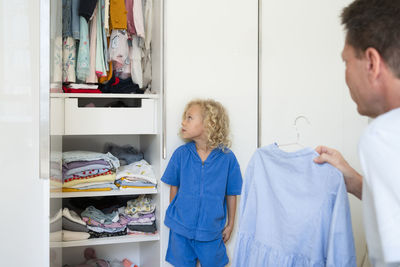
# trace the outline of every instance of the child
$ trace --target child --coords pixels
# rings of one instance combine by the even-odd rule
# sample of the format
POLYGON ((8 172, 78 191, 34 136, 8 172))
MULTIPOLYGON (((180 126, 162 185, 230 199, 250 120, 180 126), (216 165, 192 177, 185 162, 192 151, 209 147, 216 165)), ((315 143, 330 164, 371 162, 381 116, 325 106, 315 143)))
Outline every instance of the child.
POLYGON ((229 261, 224 243, 228 241, 233 230, 236 207, 236 196, 241 194, 242 178, 239 165, 233 152, 227 148, 230 146, 229 133, 229 119, 225 109, 220 103, 213 100, 194 100, 187 104, 183 115, 180 136, 188 142, 175 150, 161 180, 165 183, 170 185, 170 204, 166 212, 165 223, 170 229, 170 234, 168 248, 165 260, 177 267, 195 267, 198 259, 203 267, 216 267, 225 266, 229 261), (228 213, 228 221, 226 225, 226 209, 228 213))

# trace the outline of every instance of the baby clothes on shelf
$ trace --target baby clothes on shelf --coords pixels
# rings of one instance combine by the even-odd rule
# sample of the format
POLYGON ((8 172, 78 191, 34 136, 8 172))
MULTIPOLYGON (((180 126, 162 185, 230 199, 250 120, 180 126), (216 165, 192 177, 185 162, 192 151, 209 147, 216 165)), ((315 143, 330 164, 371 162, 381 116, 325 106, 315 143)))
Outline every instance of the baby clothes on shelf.
POLYGON ((153 203, 151 198, 145 195, 142 195, 137 198, 129 201, 127 202, 127 206, 125 209, 125 214, 129 215, 133 215, 140 214, 140 215, 153 213, 155 210, 155 204, 153 203))
POLYGON ((139 161, 143 159, 143 153, 134 148, 133 146, 129 145, 120 146, 112 143, 106 143, 104 147, 104 151, 105 153, 109 152, 117 158, 118 158, 121 166, 130 164, 139 161))
POLYGON ((61 152, 58 153, 56 152, 52 153, 51 152, 50 167, 50 192, 60 192, 62 189, 62 183, 63 181, 61 168, 62 170, 62 156, 61 152))
POLYGON ((110 153, 102 153, 87 151, 66 151, 68 152, 63 152, 63 164, 68 163, 76 161, 87 161, 98 160, 102 159, 108 162, 112 167, 116 169, 120 166, 119 161, 119 160, 110 153))
POLYGON ((61 230, 62 228, 62 210, 60 209, 54 216, 50 218, 50 232, 53 233, 61 230))
POLYGON ((115 169, 119 167, 119 161, 110 153, 104 154, 95 152, 83 151, 71 151, 63 153, 63 191, 66 192, 93 191, 103 191, 116 190, 117 188, 114 183, 115 181, 115 169))
POLYGON ((128 234, 153 234, 157 231, 155 215, 155 206, 152 202, 151 197, 142 195, 137 198, 133 200, 128 201, 126 208, 122 208, 119 210, 123 212, 128 221, 127 226, 127 230, 128 234))
POLYGON ((233 266, 351 266, 356 266, 356 259, 348 199, 343 177, 339 170, 328 164, 317 165, 312 160, 319 155, 311 148, 307 148, 294 152, 286 152, 280 149, 275 143, 257 150, 254 154, 246 170, 240 205, 240 222, 237 242, 233 262, 233 266))
POLYGON ((75 211, 65 208, 62 210, 60 209, 50 220, 50 232, 51 230, 50 237, 51 241, 69 241, 84 240, 89 238, 88 230, 85 223, 79 216, 75 211))
POLYGON ((157 183, 152 166, 144 160, 140 160, 140 161, 132 163, 128 165, 119 167, 117 171, 115 184, 121 189, 140 188, 155 188, 157 183))
POLYGON ((113 211, 110 213, 104 213, 92 206, 88 206, 81 214, 83 220, 86 224, 91 238, 105 237, 126 235, 126 226, 128 222, 124 216, 117 211, 113 211))

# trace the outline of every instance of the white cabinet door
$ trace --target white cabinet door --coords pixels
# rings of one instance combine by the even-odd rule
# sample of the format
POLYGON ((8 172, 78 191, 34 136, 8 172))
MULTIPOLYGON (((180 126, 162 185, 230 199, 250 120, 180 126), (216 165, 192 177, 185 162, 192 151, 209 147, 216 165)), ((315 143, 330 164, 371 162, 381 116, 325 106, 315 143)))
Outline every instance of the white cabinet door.
MULTIPOLYGON (((296 117, 302 114, 309 119, 310 126, 303 120, 298 120, 298 126, 301 142, 305 145, 313 147, 320 145, 332 146, 341 151, 351 164, 360 169, 357 154, 357 146, 359 137, 368 120, 357 114, 356 106, 352 101, 345 82, 344 73, 345 67, 340 55, 344 44, 344 33, 340 21, 340 14, 342 9, 352 1, 348 0, 335 1, 323 0, 302 1, 286 0, 284 1, 262 1, 262 46, 261 69, 262 145, 266 145, 276 141, 282 143, 296 142, 296 132, 293 124, 296 117)), ((362 259, 362 255, 365 251, 365 243, 361 218, 361 205, 357 199, 351 196, 352 219, 357 251, 357 260, 359 264, 362 259)))
POLYGON ((39 0, 20 0, 11 2, 0 1, 0 59, 0 129, 1 133, 0 144, 0 161, 2 185, 0 189, 0 204, 2 215, 0 226, 0 250, 1 266, 49 266, 49 225, 48 221, 49 205, 48 180, 39 178, 47 178, 39 175, 39 46, 39 0))
MULTIPOLYGON (((210 98, 218 100, 227 108, 231 122, 231 128, 233 143, 232 149, 237 156, 243 173, 249 160, 257 145, 257 39, 258 33, 257 24, 258 4, 256 0, 244 2, 235 0, 211 1, 195 1, 175 0, 165 2, 165 68, 166 110, 167 158, 164 162, 164 167, 174 150, 183 143, 177 135, 180 126, 182 113, 186 103, 194 98, 210 98)), ((169 188, 163 184, 164 208, 163 215, 168 204, 169 188)), ((228 244, 228 253, 231 259, 234 246, 235 237, 234 235, 228 244)), ((168 239, 168 229, 165 229, 163 239, 163 249, 164 257, 168 239)))

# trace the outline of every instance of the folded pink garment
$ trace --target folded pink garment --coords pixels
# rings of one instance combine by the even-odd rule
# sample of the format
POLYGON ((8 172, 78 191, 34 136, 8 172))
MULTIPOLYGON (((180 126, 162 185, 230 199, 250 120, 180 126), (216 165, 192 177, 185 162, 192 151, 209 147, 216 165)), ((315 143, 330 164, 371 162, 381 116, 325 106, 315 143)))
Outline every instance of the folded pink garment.
POLYGON ((74 89, 68 88, 64 86, 63 85, 63 89, 65 93, 103 93, 98 89, 74 89))
POLYGON ((105 228, 118 228, 126 226, 128 224, 128 220, 122 215, 119 216, 119 221, 114 223, 108 224, 103 224, 99 222, 94 220, 87 217, 83 217, 82 220, 88 224, 86 225, 88 225, 105 228))

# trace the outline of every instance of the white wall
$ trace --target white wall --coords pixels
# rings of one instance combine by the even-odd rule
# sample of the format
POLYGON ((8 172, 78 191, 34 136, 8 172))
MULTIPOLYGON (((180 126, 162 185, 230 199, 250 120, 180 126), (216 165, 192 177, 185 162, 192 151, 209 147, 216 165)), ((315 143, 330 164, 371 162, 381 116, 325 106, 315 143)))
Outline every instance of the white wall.
MULTIPOLYGON (((186 103, 194 98, 212 98, 218 100, 227 108, 230 117, 233 142, 232 148, 238 159, 243 172, 252 154, 256 148, 257 136, 257 1, 253 0, 246 2, 235 0, 211 1, 213 0, 197 1, 174 0, 165 2, 166 8, 165 20, 166 38, 165 48, 166 58, 166 97, 167 119, 167 142, 168 160, 173 152, 182 142, 177 135, 180 126, 182 113, 186 103)), ((231 259, 235 241, 233 236, 228 245, 228 253, 231 259)), ((168 203, 169 187, 163 185, 164 202, 168 203)), ((166 228, 163 247, 164 257, 168 238, 168 230, 166 228)))
MULTIPOLYGON (((262 55, 261 59, 262 95, 262 145, 266 145, 275 141, 282 143, 290 143, 296 141, 296 132, 292 125, 296 117, 300 115, 305 115, 312 125, 308 125, 304 120, 299 120, 298 125, 302 143, 308 146, 326 145, 339 149, 351 164, 360 170, 357 153, 358 139, 368 120, 358 115, 355 104, 351 100, 344 78, 344 65, 340 56, 344 43, 344 34, 340 21, 340 15, 342 8, 349 4, 350 0, 331 1, 327 0, 315 0, 305 1, 286 0, 284 1, 262 1, 262 55)), ((356 244, 358 266, 360 266, 366 248, 363 230, 360 201, 351 195, 350 199, 352 214, 353 228, 356 244)))
POLYGON ((1 150, 0 157, 1 179, 2 185, 0 189, 0 206, 2 217, 0 224, 0 250, 1 266, 48 266, 49 252, 48 253, 49 231, 48 214, 49 210, 48 203, 48 181, 39 180, 39 106, 38 102, 39 52, 39 0, 18 0, 11 3, 7 1, 0 1, 0 69, 0 144, 1 150))

